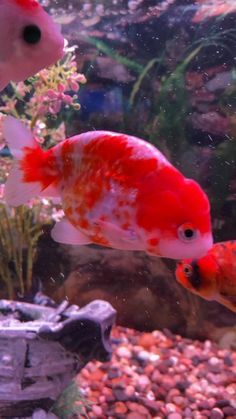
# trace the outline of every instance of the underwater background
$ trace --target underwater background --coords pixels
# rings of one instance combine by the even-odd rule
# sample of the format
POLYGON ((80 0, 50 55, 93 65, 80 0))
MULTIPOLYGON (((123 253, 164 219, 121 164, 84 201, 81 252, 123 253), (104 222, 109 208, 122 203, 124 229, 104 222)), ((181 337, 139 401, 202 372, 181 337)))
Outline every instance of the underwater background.
MULTIPOLYGON (((77 1, 66 6, 64 2, 50 2, 49 9, 54 11, 70 46, 79 46, 74 51, 79 71, 86 76, 87 82, 79 87, 78 100, 81 106, 79 111, 72 109, 64 111, 66 117, 65 128, 67 136, 89 130, 105 129, 123 132, 143 138, 156 145, 183 174, 198 181, 208 195, 211 205, 214 241, 233 240, 236 234, 235 214, 236 208, 235 160, 236 156, 236 106, 235 51, 236 33, 234 25, 236 4, 231 2, 147 1, 123 1, 105 2, 91 1, 78 6, 77 1)), ((46 234, 39 239, 38 257, 34 266, 36 276, 40 277, 51 296, 59 301, 66 295, 73 303, 84 304, 98 297, 110 301, 118 311, 118 324, 145 330, 152 330, 165 327, 189 337, 218 337, 219 327, 230 327, 235 325, 235 314, 216 303, 206 301, 187 292, 174 280, 175 262, 149 257, 140 252, 123 252, 91 246, 82 248, 56 245, 46 234), (59 256, 63 266, 56 264, 59 256), (161 304, 162 310, 156 310, 161 304)), ((61 111, 61 120, 65 120, 61 111)))
MULTIPOLYGON (((236 11, 236 0, 163 0, 99 0, 84 1, 44 0, 42 4, 61 26, 68 43, 66 56, 60 63, 23 83, 9 85, 0 96, 0 112, 31 119, 31 127, 41 139, 42 147, 47 148, 65 138, 85 131, 101 129, 122 132, 143 138, 158 147, 185 176, 195 179, 206 192, 210 200, 214 241, 236 240, 236 11), (56 105, 52 103, 52 98, 58 100, 56 105)), ((175 279, 175 261, 147 256, 141 252, 127 252, 98 247, 94 245, 81 247, 63 245, 53 242, 50 236, 51 225, 63 216, 60 204, 44 199, 36 199, 22 209, 8 209, 1 195, 0 213, 0 292, 2 298, 28 298, 39 288, 57 302, 67 299, 72 303, 82 306, 97 298, 109 301, 117 311, 117 328, 113 331, 114 354, 110 364, 89 363, 77 379, 81 394, 71 391, 56 413, 60 418, 87 417, 142 419, 150 417, 176 419, 187 418, 236 419, 236 314, 214 301, 207 301, 188 292, 175 279), (13 230, 15 242, 10 239, 13 230)), ((2 137, 1 159, 1 184, 5 182, 11 163, 11 157, 2 137)))

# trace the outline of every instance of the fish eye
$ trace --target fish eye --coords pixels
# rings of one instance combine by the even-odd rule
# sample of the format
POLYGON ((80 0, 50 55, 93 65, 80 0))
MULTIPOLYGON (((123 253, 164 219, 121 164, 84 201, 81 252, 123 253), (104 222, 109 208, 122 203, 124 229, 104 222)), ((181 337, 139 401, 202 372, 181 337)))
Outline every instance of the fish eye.
POLYGON ((183 266, 183 272, 186 277, 190 277, 192 274, 193 273, 193 269, 191 265, 187 264, 183 266))
POLYGON ((197 236, 197 230, 193 228, 194 227, 189 224, 184 224, 180 226, 178 230, 178 236, 181 241, 185 241, 186 242, 194 240, 197 236))
POLYGON ((41 31, 39 27, 35 25, 28 25, 24 27, 23 31, 22 36, 24 40, 27 44, 36 44, 40 41, 41 37, 41 31))

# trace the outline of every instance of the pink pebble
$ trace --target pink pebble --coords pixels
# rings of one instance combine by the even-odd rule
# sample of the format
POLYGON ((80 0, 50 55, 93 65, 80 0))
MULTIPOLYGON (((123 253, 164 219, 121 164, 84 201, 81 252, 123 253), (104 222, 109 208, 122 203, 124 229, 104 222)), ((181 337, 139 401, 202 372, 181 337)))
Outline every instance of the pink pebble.
POLYGON ((177 407, 172 403, 167 403, 166 405, 166 409, 167 413, 175 413, 177 409, 177 407))
POLYGON ((137 383, 139 386, 142 392, 143 391, 144 391, 149 384, 150 386, 150 381, 148 377, 144 375, 140 375, 138 379, 137 383))
POLYGON ((140 414, 137 412, 132 412, 127 415, 127 419, 145 419, 145 416, 141 414, 140 414))
POLYGON ((212 409, 210 417, 210 419, 220 419, 224 418, 224 414, 219 408, 216 408, 212 409))
POLYGON ((106 402, 106 399, 104 395, 101 395, 99 398, 99 402, 102 403, 106 402))
POLYGON ((173 398, 173 402, 178 406, 182 408, 186 406, 187 404, 187 402, 185 398, 181 396, 176 396, 173 398))
POLYGON ((168 415, 167 418, 170 419, 182 419, 182 415, 178 413, 172 413, 168 415))
POLYGON ((167 402, 172 402, 174 397, 175 397, 180 395, 180 391, 179 390, 174 388, 175 389, 171 389, 168 393, 166 399, 167 402))
POLYGON ((135 389, 132 385, 128 385, 125 390, 125 391, 127 395, 128 396, 130 397, 134 395, 135 391, 135 389))
POLYGON ((101 407, 97 405, 93 405, 92 408, 93 413, 97 416, 95 417, 99 417, 103 415, 103 412, 101 407))
POLYGON ((208 365, 215 366, 220 364, 220 362, 219 358, 213 356, 213 357, 210 358, 208 362, 210 364, 208 365))

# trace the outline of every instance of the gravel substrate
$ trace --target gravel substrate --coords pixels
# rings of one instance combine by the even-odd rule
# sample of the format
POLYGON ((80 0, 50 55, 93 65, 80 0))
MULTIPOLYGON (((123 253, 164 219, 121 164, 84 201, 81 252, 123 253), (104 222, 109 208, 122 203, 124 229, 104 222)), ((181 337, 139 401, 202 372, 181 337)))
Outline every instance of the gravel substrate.
POLYGON ((219 419, 223 418, 236 419, 236 352, 220 349, 210 341, 201 342, 183 338, 172 334, 168 331, 162 332, 142 333, 129 329, 118 327, 113 330, 112 338, 113 344, 113 355, 110 363, 102 364, 98 362, 91 362, 82 370, 78 377, 78 384, 88 400, 92 402, 91 407, 86 407, 86 413, 89 418, 122 418, 132 419, 155 418, 179 419, 183 418, 212 419, 219 419))

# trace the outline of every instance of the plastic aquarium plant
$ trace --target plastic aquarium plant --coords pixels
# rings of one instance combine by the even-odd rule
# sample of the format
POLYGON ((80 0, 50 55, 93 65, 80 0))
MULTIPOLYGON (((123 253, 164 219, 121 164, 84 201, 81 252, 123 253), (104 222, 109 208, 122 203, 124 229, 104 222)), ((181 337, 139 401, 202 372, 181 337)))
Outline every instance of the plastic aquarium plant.
MULTIPOLYGON (((78 91, 81 83, 86 83, 86 78, 78 72, 73 52, 69 51, 64 58, 55 65, 46 70, 43 70, 25 82, 14 84, 7 88, 1 99, 0 130, 1 132, 1 123, 5 115, 12 115, 21 119, 31 128, 36 138, 44 148, 48 148, 65 138, 65 122, 69 117, 71 111, 76 111, 80 109, 78 101, 78 91)), ((62 211, 60 205, 48 199, 33 199, 26 205, 16 208, 9 207, 3 200, 4 183, 12 163, 11 157, 3 158, 0 172, 1 188, 0 217, 0 284, 2 293, 1 297, 15 298, 24 296, 32 288, 32 275, 33 263, 36 252, 37 241, 43 230, 43 226, 54 219, 56 220, 62 216, 62 211)), ((2 149, 5 145, 4 138, 0 133, 0 143, 2 149)))
POLYGON ((74 417, 74 415, 77 417, 83 417, 88 418, 88 416, 85 409, 91 407, 92 403, 88 401, 84 395, 79 388, 74 380, 64 391, 59 398, 51 410, 57 417, 61 419, 74 417))
MULTIPOLYGON (((165 41, 155 56, 155 49, 144 59, 142 55, 131 53, 122 56, 122 46, 93 37, 87 37, 86 41, 96 47, 99 52, 108 56, 126 67, 136 78, 132 88, 129 100, 130 112, 125 116, 127 129, 135 130, 137 134, 156 144, 160 148, 173 160, 178 163, 179 157, 188 147, 186 128, 188 117, 192 110, 190 95, 186 87, 186 78, 188 70, 199 64, 197 72, 201 73, 201 60, 204 59, 204 66, 209 61, 209 67, 213 64, 208 60, 214 59, 214 54, 207 54, 208 48, 215 48, 218 57, 225 51, 232 52, 230 46, 236 42, 236 29, 224 27, 224 16, 219 16, 214 23, 207 28, 202 21, 197 27, 194 34, 190 37, 181 26, 171 39, 165 41), (136 121, 134 127, 132 121, 136 121)), ((183 16, 187 8, 182 11, 183 16)))

